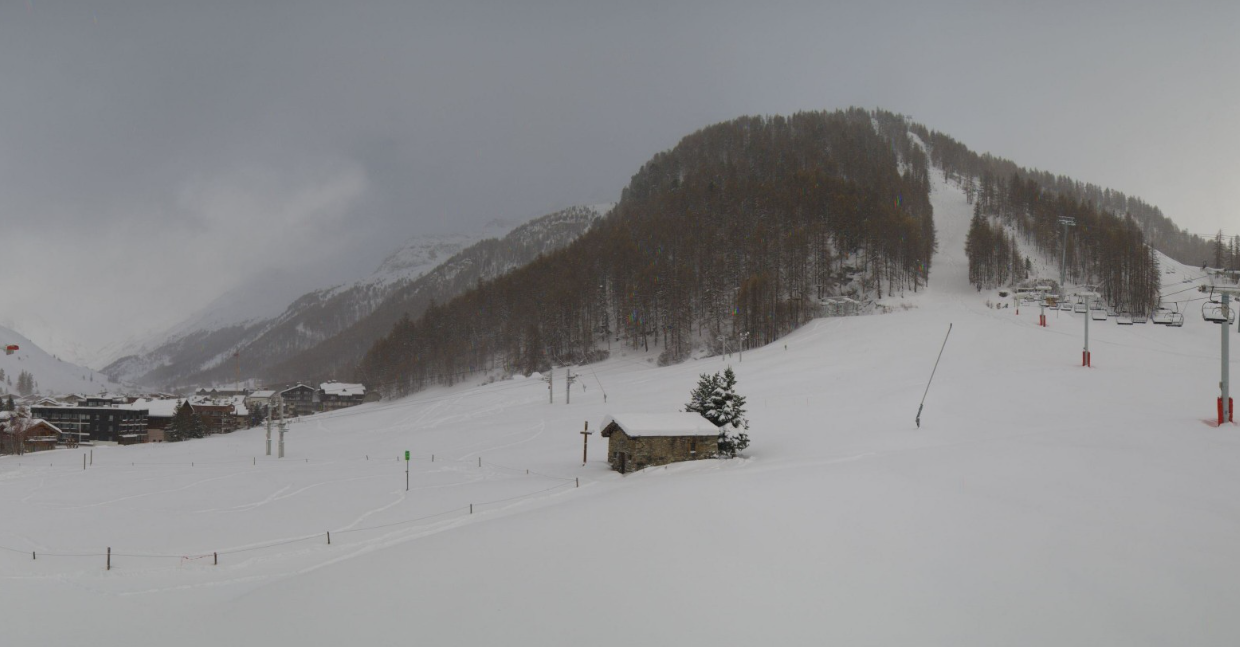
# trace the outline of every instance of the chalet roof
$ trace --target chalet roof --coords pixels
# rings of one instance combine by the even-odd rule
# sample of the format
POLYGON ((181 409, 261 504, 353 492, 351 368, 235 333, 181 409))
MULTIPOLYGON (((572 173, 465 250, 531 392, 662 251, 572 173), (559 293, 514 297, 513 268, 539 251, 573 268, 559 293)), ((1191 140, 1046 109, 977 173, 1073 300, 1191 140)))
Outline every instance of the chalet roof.
POLYGON ((353 396, 361 396, 365 394, 365 388, 363 384, 358 384, 334 382, 321 383, 320 388, 325 394, 344 397, 353 396))
POLYGON ((27 429, 33 429, 40 426, 44 426, 57 433, 62 433, 62 429, 43 419, 33 419, 29 428, 27 429))
POLYGON ((145 408, 148 412, 148 417, 161 417, 170 418, 174 416, 179 400, 173 399, 139 399, 129 406, 137 408, 145 408))
POLYGON ((264 399, 272 397, 277 391, 271 390, 261 390, 252 392, 248 397, 252 399, 264 399))
MULTIPOLYGON (((63 432, 58 427, 43 419, 37 418, 29 419, 29 423, 25 428, 25 432, 28 434, 35 431, 41 427, 58 434, 63 432)), ((0 429, 8 433, 12 433, 12 430, 6 427, 0 427, 0 429)), ((32 440, 36 438, 28 436, 27 440, 32 440)))
POLYGON ((230 400, 215 400, 204 398, 190 398, 189 403, 192 410, 196 412, 210 412, 217 413, 226 412, 231 413, 235 410, 230 400))
POLYGON ((625 413, 608 415, 602 422, 602 436, 611 436, 608 427, 614 422, 628 437, 638 437, 659 436, 663 437, 702 436, 716 437, 720 434, 718 427, 696 413, 677 412, 675 413, 625 413))
POLYGON ((242 395, 235 395, 229 398, 234 410, 234 414, 240 416, 249 416, 249 410, 245 402, 246 396, 242 395))

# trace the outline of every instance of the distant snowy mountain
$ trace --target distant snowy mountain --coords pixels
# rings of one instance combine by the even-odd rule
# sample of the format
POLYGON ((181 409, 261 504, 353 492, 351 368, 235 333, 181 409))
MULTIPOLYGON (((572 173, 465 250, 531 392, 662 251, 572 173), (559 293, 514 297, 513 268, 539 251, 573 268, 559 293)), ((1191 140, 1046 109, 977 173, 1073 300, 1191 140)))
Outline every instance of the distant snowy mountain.
MULTIPOLYGON (((385 258, 371 275, 356 281, 324 289, 291 292, 287 286, 297 281, 282 275, 265 276, 254 285, 245 285, 222 297, 154 341, 110 362, 103 371, 117 379, 166 388, 187 383, 204 384, 233 380, 238 370, 233 360, 240 360, 239 372, 247 378, 258 374, 266 367, 285 360, 336 335, 374 312, 388 297, 411 285, 445 262, 483 240, 501 238, 513 230, 514 223, 498 219, 471 233, 412 237, 385 258)), ((540 251, 556 248, 579 233, 584 228, 545 216, 518 228, 525 245, 540 251)), ((607 210, 608 205, 577 208, 590 215, 588 222, 607 210)), ((510 268, 513 262, 496 262, 496 266, 510 268)))
MULTIPOLYGON (((526 222, 501 238, 488 238, 467 247, 415 280, 398 282, 369 313, 335 335, 280 362, 260 375, 269 381, 320 380, 351 373, 356 364, 377 340, 389 333, 393 325, 404 316, 418 318, 432 303, 445 303, 482 282, 494 279, 529 263, 542 255, 564 248, 588 230, 600 218, 608 213, 614 204, 570 207, 526 222)), ((223 373, 217 373, 216 378, 224 378, 223 373)))
MULTIPOLYGON (((321 289, 306 284, 307 278, 294 272, 273 271, 239 285, 167 331, 149 338, 142 342, 121 347, 119 357, 114 357, 102 371, 118 379, 148 384, 171 385, 198 371, 209 369, 226 361, 239 346, 254 342, 282 322, 297 320, 333 301, 347 323, 370 311, 386 293, 405 282, 416 278, 473 242, 506 230, 507 224, 497 220, 474 233, 431 236, 414 236, 389 255, 371 275, 352 283, 321 289)), ((291 342, 296 349, 334 331, 329 323, 325 332, 318 332, 314 324, 308 323, 300 328, 309 339, 291 342)))
POLYGON ((0 392, 17 394, 17 379, 23 370, 31 374, 36 384, 37 393, 48 395, 71 393, 96 393, 102 390, 116 391, 121 389, 121 385, 111 380, 104 374, 60 358, 47 352, 30 339, 7 327, 0 326, 0 346, 16 345, 20 348, 12 355, 0 354, 0 368, 4 373, 4 379, 0 381, 0 392))

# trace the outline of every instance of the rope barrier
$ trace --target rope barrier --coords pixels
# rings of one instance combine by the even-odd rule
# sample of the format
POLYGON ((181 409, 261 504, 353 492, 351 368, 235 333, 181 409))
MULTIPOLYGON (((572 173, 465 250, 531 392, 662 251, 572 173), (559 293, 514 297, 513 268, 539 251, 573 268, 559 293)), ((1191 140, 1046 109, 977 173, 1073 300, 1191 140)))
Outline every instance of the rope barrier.
MULTIPOLYGON (((148 553, 122 553, 116 552, 102 553, 63 553, 37 552, 39 557, 119 557, 149 559, 180 559, 182 563, 211 557, 218 562, 218 555, 232 555, 288 545, 323 537, 322 532, 234 549, 217 551, 212 553, 195 555, 148 553)), ((473 503, 468 506, 462 506, 429 515, 371 526, 336 531, 337 535, 383 529, 409 524, 472 510, 474 506, 492 505, 521 499, 568 487, 569 481, 555 486, 507 498, 473 503)), ((0 550, 22 554, 31 554, 33 559, 34 551, 26 550, 0 545, 0 550)), ((563 479, 574 482, 578 479, 563 479)))

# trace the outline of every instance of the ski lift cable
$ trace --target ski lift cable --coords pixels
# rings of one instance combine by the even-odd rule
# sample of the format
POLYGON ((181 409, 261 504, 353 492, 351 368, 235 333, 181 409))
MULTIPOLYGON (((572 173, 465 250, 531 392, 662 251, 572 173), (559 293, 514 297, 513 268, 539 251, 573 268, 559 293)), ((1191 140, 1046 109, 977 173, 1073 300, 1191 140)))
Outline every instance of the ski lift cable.
POLYGON ((1189 291, 1197 290, 1200 288, 1196 285, 1176 291, 1165 294, 1159 294, 1160 298, 1173 295, 1178 294, 1189 291))
POLYGON ((1204 274, 1194 277, 1190 277, 1177 282, 1164 285, 1160 285, 1160 289, 1172 287, 1188 282, 1200 280, 1208 277, 1208 274, 1204 274))

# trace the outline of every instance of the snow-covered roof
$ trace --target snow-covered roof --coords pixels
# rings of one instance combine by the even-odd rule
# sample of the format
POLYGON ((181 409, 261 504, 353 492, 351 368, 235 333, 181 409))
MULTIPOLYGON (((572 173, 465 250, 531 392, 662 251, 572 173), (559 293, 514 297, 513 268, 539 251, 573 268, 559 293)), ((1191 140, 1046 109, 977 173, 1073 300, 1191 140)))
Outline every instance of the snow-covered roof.
POLYGON ((720 429, 697 413, 678 412, 674 413, 626 413, 607 415, 602 422, 603 431, 614 421, 629 437, 656 436, 703 436, 718 437, 720 429))
POLYGON ((242 395, 235 395, 230 398, 231 403, 234 408, 234 414, 240 416, 249 416, 249 411, 245 403, 246 396, 242 395))
POLYGON ((233 401, 231 397, 205 396, 192 396, 187 400, 191 405, 197 408, 206 408, 210 407, 219 408, 233 408, 233 401))
POLYGON ((252 392, 248 397, 252 399, 266 399, 271 397, 275 394, 275 390, 262 390, 252 392))
MULTIPOLYGON (((35 430, 38 426, 43 426, 57 433, 63 433, 60 428, 41 418, 33 418, 28 420, 28 424, 23 428, 28 432, 35 430)), ((37 440, 39 437, 28 437, 27 440, 37 440)), ((9 432, 13 431, 10 429, 5 429, 5 431, 9 432)), ((50 438, 55 439, 55 437, 50 438)))
POLYGON ((339 396, 343 397, 365 395, 365 387, 361 384, 357 384, 334 382, 327 382, 320 385, 321 390, 328 395, 339 396))
POLYGON ((30 428, 40 425, 44 425, 58 433, 62 433, 61 429, 55 425, 43 419, 37 418, 31 420, 30 428))
POLYGON ((170 418, 174 416, 179 400, 169 399, 138 399, 127 408, 146 409, 148 412, 148 417, 166 417, 170 418))

